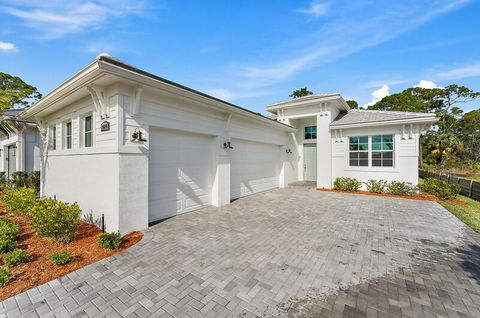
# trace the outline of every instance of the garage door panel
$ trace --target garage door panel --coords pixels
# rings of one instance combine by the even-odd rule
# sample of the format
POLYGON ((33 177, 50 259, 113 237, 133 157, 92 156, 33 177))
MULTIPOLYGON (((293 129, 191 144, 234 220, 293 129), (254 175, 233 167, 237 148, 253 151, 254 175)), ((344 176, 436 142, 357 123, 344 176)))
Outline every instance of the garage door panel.
POLYGON ((234 199, 259 192, 265 191, 270 189, 277 188, 279 184, 280 164, 280 147, 275 145, 239 140, 232 140, 232 144, 234 145, 234 149, 231 154, 231 198, 234 199))
POLYGON ((158 129, 151 129, 150 136, 149 181, 149 221, 154 221, 207 206, 211 204, 211 197, 213 166, 213 137, 199 134, 195 134, 178 131, 158 129))

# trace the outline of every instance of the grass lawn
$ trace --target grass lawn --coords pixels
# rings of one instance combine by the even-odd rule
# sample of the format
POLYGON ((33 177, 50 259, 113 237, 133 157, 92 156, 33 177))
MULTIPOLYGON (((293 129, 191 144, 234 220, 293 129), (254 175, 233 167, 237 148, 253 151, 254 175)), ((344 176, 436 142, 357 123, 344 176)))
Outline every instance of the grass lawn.
POLYGON ((459 195, 456 200, 450 201, 439 201, 440 204, 465 223, 478 233, 480 233, 480 201, 476 201, 465 196, 459 195))

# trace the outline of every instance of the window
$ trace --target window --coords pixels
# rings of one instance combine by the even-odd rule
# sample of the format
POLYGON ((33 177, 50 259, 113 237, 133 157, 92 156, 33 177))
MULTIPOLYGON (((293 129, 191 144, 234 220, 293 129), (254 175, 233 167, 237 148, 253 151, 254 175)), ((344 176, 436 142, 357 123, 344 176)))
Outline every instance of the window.
POLYGON ((92 147, 93 141, 92 121, 92 117, 91 115, 84 118, 84 146, 87 147, 92 147))
POLYGON ((377 167, 393 167, 393 154, 394 150, 393 135, 380 135, 376 136, 372 136, 372 166, 377 167))
POLYGON ((369 161, 368 157, 369 153, 369 146, 368 136, 362 137, 349 137, 349 166, 368 166, 369 161))
POLYGON ((317 127, 315 126, 306 126, 305 129, 304 139, 306 140, 309 139, 316 139, 317 137, 317 127))
POLYGON ((72 149, 72 122, 67 122, 65 125, 65 143, 66 149, 72 149))
POLYGON ((51 129, 51 143, 52 141, 51 148, 52 150, 56 150, 57 146, 56 126, 52 126, 51 129))

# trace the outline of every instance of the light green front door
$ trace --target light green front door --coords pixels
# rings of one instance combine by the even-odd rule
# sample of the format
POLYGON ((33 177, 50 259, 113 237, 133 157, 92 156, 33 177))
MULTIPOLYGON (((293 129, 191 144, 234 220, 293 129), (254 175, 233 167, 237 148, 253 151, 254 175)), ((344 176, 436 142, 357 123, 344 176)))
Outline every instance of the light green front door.
POLYGON ((304 144, 304 180, 307 181, 316 181, 317 179, 317 155, 316 144, 304 144))

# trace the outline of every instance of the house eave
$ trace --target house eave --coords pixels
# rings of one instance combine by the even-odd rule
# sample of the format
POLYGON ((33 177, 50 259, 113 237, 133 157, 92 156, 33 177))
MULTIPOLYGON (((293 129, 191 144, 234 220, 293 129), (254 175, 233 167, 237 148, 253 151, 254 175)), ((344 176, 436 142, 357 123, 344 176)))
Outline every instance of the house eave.
POLYGON ((330 125, 330 129, 335 130, 341 129, 358 128, 368 127, 383 126, 393 125, 412 124, 427 124, 425 125, 433 124, 439 120, 435 117, 419 117, 421 118, 401 119, 393 120, 377 121, 354 123, 330 125))

